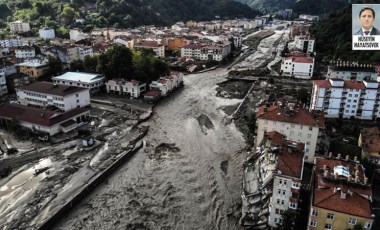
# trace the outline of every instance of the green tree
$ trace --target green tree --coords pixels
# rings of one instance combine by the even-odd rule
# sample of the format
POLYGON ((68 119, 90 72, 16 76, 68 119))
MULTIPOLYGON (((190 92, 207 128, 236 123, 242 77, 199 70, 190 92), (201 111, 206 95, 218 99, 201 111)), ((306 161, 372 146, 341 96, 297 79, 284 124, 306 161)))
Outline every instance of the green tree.
POLYGON ((363 226, 361 225, 363 224, 358 223, 354 225, 354 230, 364 230, 363 226))
POLYGON ((99 56, 99 63, 97 69, 99 72, 103 73, 106 79, 121 78, 126 79, 130 79, 133 77, 133 73, 132 52, 128 48, 124 46, 117 45, 115 46, 99 56))
POLYGON ((73 71, 77 71, 81 72, 84 71, 84 62, 81 60, 76 60, 70 63, 70 70, 73 71))
POLYGON ((48 56, 48 67, 49 67, 46 73, 42 76, 41 75, 41 80, 50 81, 52 77, 57 75, 61 73, 63 71, 63 67, 61 62, 59 59, 52 56, 48 56))
POLYGON ((296 98, 301 101, 301 102, 305 104, 309 102, 311 94, 310 96, 310 94, 307 89, 303 88, 301 88, 301 89, 297 91, 297 93, 296 98))
POLYGON ((281 230, 294 230, 295 228, 294 224, 295 222, 295 215, 289 212, 291 211, 287 210, 282 214, 282 220, 280 224, 278 225, 278 229, 281 230))
POLYGON ((79 17, 79 14, 75 9, 68 5, 65 5, 60 15, 61 18, 63 23, 67 25, 71 24, 76 17, 79 17))
POLYGON ((93 56, 87 55, 84 58, 84 64, 83 62, 84 68, 84 70, 87 72, 96 72, 98 64, 98 56, 96 55, 93 56))

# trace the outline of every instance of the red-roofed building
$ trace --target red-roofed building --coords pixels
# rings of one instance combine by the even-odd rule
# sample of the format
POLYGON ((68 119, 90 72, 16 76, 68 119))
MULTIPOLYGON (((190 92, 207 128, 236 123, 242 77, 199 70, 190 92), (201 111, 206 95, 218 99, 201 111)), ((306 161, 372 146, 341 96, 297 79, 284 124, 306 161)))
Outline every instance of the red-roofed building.
POLYGON ((361 82, 359 81, 353 81, 338 79, 327 79, 325 80, 317 80, 313 81, 311 104, 311 109, 324 111, 326 117, 335 118, 335 117, 348 118, 369 119, 367 120, 375 119, 380 117, 380 110, 378 109, 380 105, 380 97, 379 82, 367 80, 361 82))
POLYGON ((277 227, 277 224, 281 222, 283 212, 289 209, 293 211, 297 210, 303 170, 305 144, 298 142, 288 141, 285 136, 275 131, 266 133, 264 138, 260 145, 260 154, 259 159, 260 175, 262 183, 259 187, 263 189, 264 187, 269 195, 271 194, 269 207, 269 213, 268 224, 272 227, 277 227))
POLYGON ((295 78, 306 79, 311 79, 313 75, 314 65, 314 58, 312 57, 302 57, 298 55, 296 56, 292 56, 284 57, 281 64, 281 70, 283 75, 286 76, 294 76, 295 78))
POLYGON ((313 179, 312 198, 308 229, 318 229, 322 230, 329 229, 353 229, 356 224, 360 224, 366 229, 371 229, 374 218, 371 207, 372 193, 371 187, 368 183, 368 178, 365 177, 364 168, 359 162, 349 160, 344 160, 340 158, 325 158, 315 157, 315 165, 313 173, 313 179))
POLYGON ((78 127, 82 123, 88 119, 90 114, 90 110, 85 108, 75 108, 67 112, 59 112, 53 111, 17 104, 5 104, 0 107, 0 126, 7 126, 13 120, 17 120, 21 126, 37 131, 49 133, 50 136, 54 135, 60 132, 68 132, 78 127))
POLYGON ((137 98, 138 98, 142 95, 140 94, 146 91, 146 84, 136 80, 127 81, 123 79, 112 79, 114 80, 109 80, 105 83, 106 87, 107 93, 117 93, 120 95, 129 95, 130 97, 137 98))
POLYGON ((263 139, 266 132, 276 131, 287 136, 288 140, 305 143, 305 162, 313 163, 314 154, 321 148, 320 143, 320 138, 324 131, 325 125, 324 115, 323 112, 317 111, 310 111, 302 107, 301 103, 296 103, 292 101, 288 101, 280 100, 279 103, 271 105, 266 104, 259 107, 256 117, 257 119, 256 144, 258 146, 263 139))

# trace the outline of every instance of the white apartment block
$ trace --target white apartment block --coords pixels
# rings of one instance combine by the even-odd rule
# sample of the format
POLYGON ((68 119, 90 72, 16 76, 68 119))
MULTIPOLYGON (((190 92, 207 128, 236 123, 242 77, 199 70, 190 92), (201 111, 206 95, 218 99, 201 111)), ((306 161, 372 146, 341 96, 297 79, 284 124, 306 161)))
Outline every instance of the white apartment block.
POLYGON ((20 47, 15 50, 15 54, 16 58, 26 59, 30 59, 35 57, 36 56, 35 49, 32 47, 20 47))
POLYGON ((281 70, 283 75, 286 76, 294 76, 295 78, 306 79, 311 79, 313 75, 314 65, 314 58, 312 57, 297 57, 291 56, 289 57, 284 57, 281 64, 281 70))
POLYGON ((368 80, 377 81, 378 76, 374 67, 370 65, 365 65, 356 63, 342 62, 336 62, 328 66, 327 77, 327 78, 336 79, 359 81, 368 80))
POLYGON ((158 43, 159 42, 153 41, 141 41, 133 46, 134 49, 136 50, 144 48, 147 49, 152 49, 153 51, 157 57, 164 58, 165 56, 165 46, 158 43))
POLYGON ((70 30, 69 34, 70 38, 70 40, 78 41, 83 40, 91 37, 87 34, 75 29, 71 30, 70 30))
POLYGON ((78 59, 84 61, 84 59, 86 55, 93 56, 93 48, 90 46, 79 46, 78 48, 77 46, 78 54, 78 59))
POLYGON ((299 49, 306 53, 313 53, 315 48, 315 39, 310 36, 311 35, 306 36, 300 35, 296 35, 294 39, 294 46, 299 49))
POLYGON ((90 93, 94 93, 99 91, 100 89, 104 84, 105 78, 99 74, 80 72, 68 72, 64 74, 56 77, 51 78, 55 84, 67 85, 72 86, 82 87, 90 89, 90 93))
POLYGON ((376 119, 380 117, 380 112, 379 108, 380 104, 380 98, 379 83, 375 81, 367 81, 359 82, 336 79, 330 79, 326 80, 317 80, 313 81, 311 104, 311 109, 324 111, 326 117, 333 118, 338 117, 345 118, 372 119, 376 119))
POLYGON ((190 44, 185 46, 181 48, 181 57, 185 57, 192 58, 200 60, 207 60, 222 61, 231 51, 231 44, 232 43, 228 42, 227 43, 210 45, 209 46, 201 44, 190 44))
POLYGON ((0 40, 0 47, 5 48, 21 46, 23 46, 23 40, 20 38, 10 38, 12 39, 8 39, 0 40))
POLYGON ((117 93, 120 95, 129 95, 134 98, 138 98, 142 95, 140 94, 146 91, 146 83, 142 83, 139 81, 134 80, 128 81, 124 80, 112 79, 114 80, 110 80, 105 83, 106 87, 107 93, 117 93))
POLYGON ((2 96, 8 93, 8 89, 6 84, 5 69, 0 69, 0 96, 2 96))
POLYGON ((316 151, 319 151, 320 145, 320 139, 323 134, 325 126, 324 117, 324 113, 317 111, 310 111, 304 108, 298 103, 282 101, 284 102, 278 101, 277 104, 271 105, 264 105, 260 106, 256 118, 257 118, 256 139, 256 147, 260 144, 263 139, 266 132, 277 131, 283 135, 287 136, 288 140, 298 142, 305 143, 305 162, 313 163, 314 156, 316 151))
POLYGON ((85 107, 90 105, 90 98, 89 89, 81 87, 67 86, 63 85, 59 85, 47 82, 39 82, 37 81, 25 86, 16 89, 17 98, 19 103, 22 105, 33 105, 33 106, 45 108, 49 106, 54 106, 58 108, 63 111, 68 111, 77 108, 85 107))
POLYGON ((55 37, 55 33, 54 29, 46 28, 41 28, 43 29, 39 29, 39 37, 40 37, 46 40, 54 39, 55 37))
POLYGON ((202 47, 201 52, 200 60, 207 60, 222 61, 231 51, 231 44, 229 41, 228 43, 220 44, 209 46, 202 47))
POLYGON ((300 14, 299 17, 300 19, 304 19, 310 21, 317 21, 319 20, 319 16, 312 15, 300 14))
POLYGON ((201 59, 201 49, 206 45, 200 44, 188 44, 190 45, 183 46, 181 49, 181 57, 184 57, 197 59, 201 59))
POLYGON ((161 79, 157 81, 152 81, 151 84, 149 84, 150 91, 155 90, 159 90, 161 92, 161 96, 166 96, 170 90, 170 85, 168 81, 163 79, 161 79))
POLYGON ((30 31, 30 24, 28 22, 18 21, 14 21, 16 22, 11 22, 9 23, 10 27, 12 33, 21 33, 30 31))

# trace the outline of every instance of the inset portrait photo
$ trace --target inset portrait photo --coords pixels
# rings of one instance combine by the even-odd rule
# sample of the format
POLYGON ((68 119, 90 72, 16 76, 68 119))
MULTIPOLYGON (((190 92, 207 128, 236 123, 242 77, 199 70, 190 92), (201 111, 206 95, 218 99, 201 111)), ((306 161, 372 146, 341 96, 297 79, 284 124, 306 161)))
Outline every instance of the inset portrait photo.
POLYGON ((352 22, 353 46, 353 50, 380 50, 380 4, 352 4, 352 22))

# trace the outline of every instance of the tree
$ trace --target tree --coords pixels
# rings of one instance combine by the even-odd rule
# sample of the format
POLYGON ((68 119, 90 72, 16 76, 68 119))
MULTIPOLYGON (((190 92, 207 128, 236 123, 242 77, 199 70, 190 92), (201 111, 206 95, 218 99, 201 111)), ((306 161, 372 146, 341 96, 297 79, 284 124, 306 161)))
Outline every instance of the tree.
POLYGON ((79 17, 79 14, 75 9, 68 5, 65 5, 60 15, 61 18, 63 23, 67 24, 67 25, 71 24, 76 17, 79 17))
POLYGON ((354 225, 354 230, 364 230, 363 226, 359 223, 358 223, 354 225))
POLYGON ((299 89, 301 90, 298 90, 296 97, 299 100, 303 103, 305 104, 309 102, 310 94, 307 89, 303 88, 299 89))
POLYGON ((99 62, 97 70, 105 75, 106 79, 120 78, 127 79, 132 79, 133 73, 132 52, 128 48, 124 46, 117 45, 115 46, 99 56, 99 62))
POLYGON ((70 63, 70 70, 73 71, 80 71, 80 72, 84 71, 84 62, 81 60, 76 60, 70 63))
POLYGON ((84 58, 84 64, 83 62, 84 68, 84 70, 87 72, 96 72, 98 64, 98 56, 96 55, 93 56, 87 55, 84 58))
POLYGON ((60 60, 59 59, 52 56, 48 56, 48 67, 49 67, 46 73, 42 76, 41 77, 42 80, 51 81, 52 76, 55 76, 63 71, 63 68, 60 60))
POLYGON ((287 210, 282 214, 282 222, 279 224, 278 229, 283 230, 294 230, 295 228, 294 224, 295 220, 295 215, 289 212, 291 211, 287 210))

